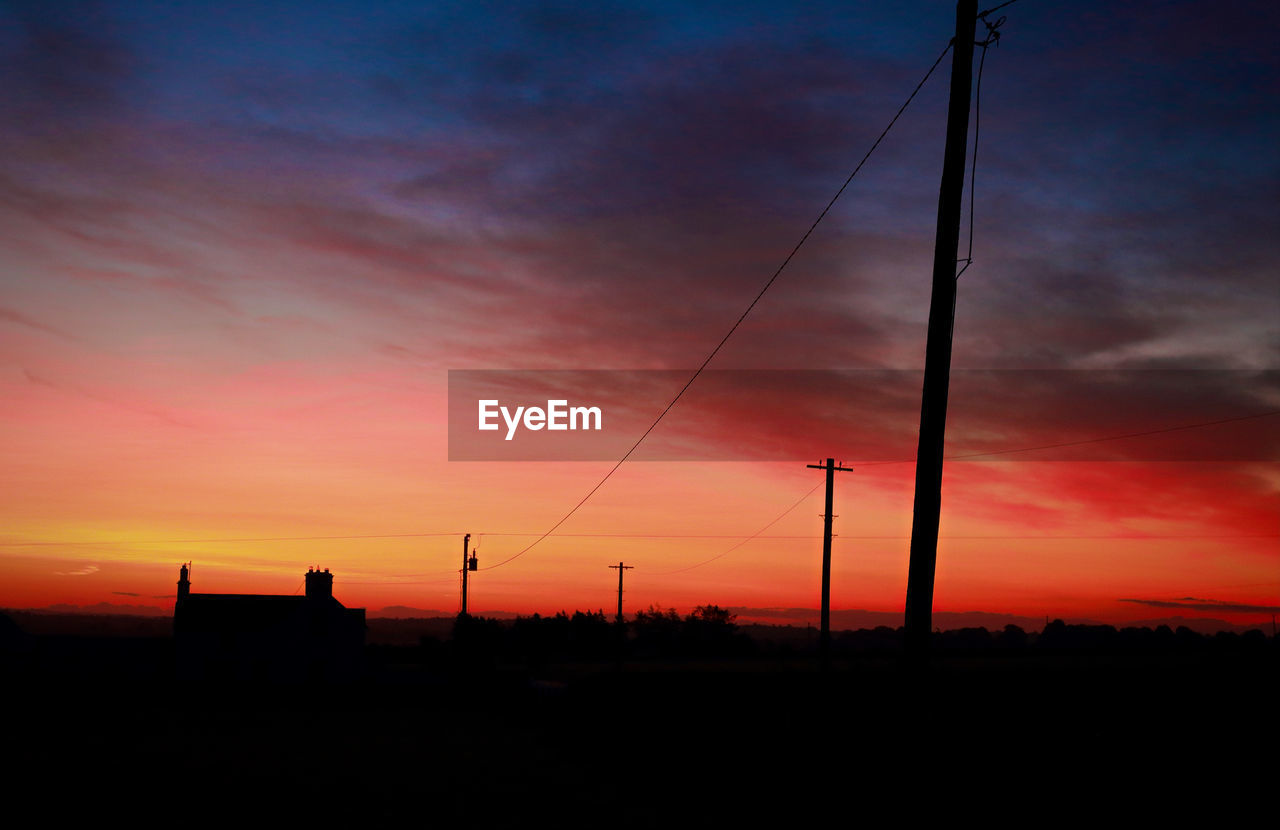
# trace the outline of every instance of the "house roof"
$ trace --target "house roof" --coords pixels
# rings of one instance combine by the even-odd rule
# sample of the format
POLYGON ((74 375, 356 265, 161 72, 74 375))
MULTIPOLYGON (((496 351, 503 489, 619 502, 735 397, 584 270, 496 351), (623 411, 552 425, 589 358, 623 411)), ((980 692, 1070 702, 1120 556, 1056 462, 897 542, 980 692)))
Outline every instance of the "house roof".
POLYGON ((204 623, 215 623, 219 629, 255 629, 285 624, 303 619, 335 619, 364 625, 365 609, 347 609, 337 599, 330 596, 317 598, 298 595, 210 594, 192 593, 181 599, 175 609, 175 622, 179 617, 185 627, 200 626, 204 623))

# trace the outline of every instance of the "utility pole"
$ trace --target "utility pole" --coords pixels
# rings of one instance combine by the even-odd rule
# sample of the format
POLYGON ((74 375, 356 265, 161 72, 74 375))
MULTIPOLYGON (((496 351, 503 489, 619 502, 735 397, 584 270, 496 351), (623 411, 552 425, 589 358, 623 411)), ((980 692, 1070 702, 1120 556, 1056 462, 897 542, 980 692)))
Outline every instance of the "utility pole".
POLYGON ((611 569, 615 569, 619 570, 618 594, 617 613, 616 622, 621 625, 624 621, 623 614, 623 576, 625 570, 634 568, 634 566, 625 566, 621 560, 615 567, 614 565, 606 566, 611 569))
POLYGON ((821 668, 825 671, 829 663, 830 639, 830 583, 833 507, 834 471, 852 471, 852 469, 836 465, 834 459, 827 458, 825 464, 805 465, 809 468, 826 470, 826 485, 821 593, 820 638, 819 644, 821 668))
POLYGON ((468 572, 469 566, 468 549, 470 534, 468 533, 464 535, 462 572, 462 586, 461 609, 460 616, 467 617, 468 583, 468 572))
POLYGON ((935 577, 946 416, 948 400, 956 290, 956 269, 965 171, 973 55, 977 15, 976 0, 959 0, 956 9, 956 32, 952 47, 953 56, 944 162, 939 199, 916 470, 915 493, 905 616, 906 645, 909 652, 921 655, 928 650, 935 577))

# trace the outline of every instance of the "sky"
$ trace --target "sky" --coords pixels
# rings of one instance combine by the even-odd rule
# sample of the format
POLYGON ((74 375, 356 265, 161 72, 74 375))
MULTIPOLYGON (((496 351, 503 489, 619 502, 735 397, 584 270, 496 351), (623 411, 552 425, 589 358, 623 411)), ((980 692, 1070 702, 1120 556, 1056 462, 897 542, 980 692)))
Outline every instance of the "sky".
MULTIPOLYGON (((172 605, 179 562, 193 561, 193 591, 293 594, 309 566, 329 567, 346 606, 457 610, 462 533, 479 549, 470 610, 525 613, 614 607, 618 561, 628 562, 626 607, 816 608, 821 557, 821 474, 804 466, 830 455, 855 468, 836 480, 832 607, 901 612, 905 593, 919 399, 950 67, 948 54, 853 182, 648 442, 680 451, 627 461, 553 534, 525 550, 590 492, 617 461, 450 461, 449 373, 465 370, 592 372, 576 391, 608 401, 625 448, 729 331, 947 45, 955 24, 950 3, 168 2, 8 2, 0 5, 0 555, 0 607, 172 605), (737 387, 714 393, 719 370, 751 370, 737 387)), ((1280 603, 1280 300, 1278 7, 1272 2, 1018 2, 983 60, 972 214, 966 189, 961 256, 972 238, 973 263, 958 281, 948 453, 945 466, 935 609, 1117 622, 1179 615, 1266 622, 1280 603)))

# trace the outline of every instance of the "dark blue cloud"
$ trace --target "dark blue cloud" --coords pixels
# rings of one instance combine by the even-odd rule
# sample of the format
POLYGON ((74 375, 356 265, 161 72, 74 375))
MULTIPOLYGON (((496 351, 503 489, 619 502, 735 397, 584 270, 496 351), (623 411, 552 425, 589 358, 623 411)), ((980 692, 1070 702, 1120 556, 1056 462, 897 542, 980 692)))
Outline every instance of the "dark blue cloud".
MULTIPOLYGON (((662 335, 684 347, 746 302, 838 185, 950 36, 951 4, 605 3, 118 3, 92 5, 17 4, 0 45, 8 99, 22 117, 4 126, 7 136, 53 124, 79 142, 95 175, 127 155, 142 173, 181 163, 184 175, 250 174, 260 186, 238 196, 278 218, 288 239, 313 239, 319 230, 377 262, 393 262, 398 286, 439 256, 443 239, 496 251, 559 299, 551 318, 586 339, 636 343, 662 335), (112 145, 113 126, 141 125, 149 144, 112 145), (289 183, 309 176, 328 183, 304 205, 289 183)), ((1155 364, 1166 362, 1265 364, 1276 357, 1274 267, 1280 256, 1273 217, 1280 176, 1274 3, 1026 3, 1008 7, 1003 40, 988 56, 983 85, 974 267, 962 283, 956 360, 974 365, 1155 364)), ((758 314, 738 355, 852 361, 878 343, 915 340, 924 313, 946 94, 946 62, 758 314), (839 331, 853 334, 836 347, 819 348, 839 331), (804 319, 816 321, 814 338, 795 328, 804 319)), ((38 180, 16 160, 8 172, 16 190, 39 192, 38 180)), ((510 276, 505 272, 475 277, 495 293, 510 276)))

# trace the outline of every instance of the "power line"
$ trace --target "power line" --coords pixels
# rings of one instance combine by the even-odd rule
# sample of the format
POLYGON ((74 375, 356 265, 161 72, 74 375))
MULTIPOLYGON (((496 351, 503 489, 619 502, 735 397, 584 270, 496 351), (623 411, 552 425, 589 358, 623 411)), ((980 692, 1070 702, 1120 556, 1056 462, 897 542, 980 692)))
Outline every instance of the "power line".
MULTIPOLYGON (((1047 445, 1018 448, 982 453, 972 453, 946 457, 951 460, 1028 452, 1039 450, 1104 442, 1190 429, 1272 416, 1280 414, 1280 410, 1167 428, 1047 445)), ((1280 538, 1280 535, 1222 535, 1108 536, 948 536, 939 538, 956 539, 1172 539, 1187 539, 1191 538, 1214 539, 1280 538)), ((760 537, 762 533, 793 510, 819 488, 818 484, 759 531, 720 554, 702 562, 678 570, 652 574, 656 576, 674 574, 693 569, 717 560, 736 550, 755 538, 760 537)), ((866 540, 911 538, 902 536, 846 536, 845 538, 866 540)), ((871 462, 854 466, 875 466, 887 464, 913 463, 912 459, 901 461, 871 462)))
MULTIPOLYGON (((738 540, 744 543, 756 539, 775 541, 800 541, 821 539, 823 534, 781 534, 765 535, 758 533, 746 536, 732 533, 710 534, 607 533, 558 534, 557 538, 620 539, 631 540, 738 540)), ((1280 534, 1183 534, 1155 535, 1147 534, 1126 536, 1108 535, 1033 536, 1019 535, 946 536, 939 538, 958 539, 1233 539, 1280 538, 1280 534)), ((129 542, 22 542, 0 543, 6 546, 102 545, 133 544, 129 542)), ((857 535, 841 534, 838 538, 866 540, 885 540, 910 538, 902 535, 857 535)), ((529 537, 540 536, 540 532, 504 532, 489 535, 512 537, 529 537)), ((766 529, 783 516, 778 516, 766 529)), ((418 575, 406 575, 407 580, 418 575)))
POLYGON ((1041 450, 1085 445, 1167 433, 1275 416, 1280 414, 1280 409, 1261 413, 1157 429, 1122 434, 1097 438, 1014 449, 963 454, 947 456, 948 460, 953 460, 1036 451, 1041 450))
POLYGON ((791 512, 826 483, 820 482, 801 497, 797 501, 751 536, 745 538, 720 554, 697 564, 671 571, 656 573, 652 576, 662 576, 680 573, 697 568, 719 559, 736 550, 761 535, 766 530, 771 527, 791 512))
MULTIPOLYGON (((462 532, 431 532, 261 537, 146 540, 0 541, 0 547, 97 546, 155 544, 203 544, 413 538, 461 536, 462 532)), ((1021 453, 1122 440, 1264 418, 1280 415, 1280 409, 1254 414, 1074 441, 947 456, 948 460, 955 460, 1021 453)), ((648 538, 659 539, 714 538, 741 538, 732 534, 575 533, 560 535, 565 538, 648 538)), ((759 531, 744 539, 744 543, 758 537, 822 485, 818 484, 798 501, 759 531)), ((511 537, 546 536, 535 532, 489 532, 483 535, 511 537)), ((856 463, 857 467, 913 463, 914 459, 856 463)), ((1178 537, 1171 538, 1255 538, 1251 537, 1178 537)), ((816 536, 780 537, 765 538, 817 538, 816 536)))
POLYGON ((987 37, 983 42, 976 44, 982 47, 975 87, 974 104, 974 143, 970 168, 969 201, 969 227, 967 255, 963 266, 956 275, 957 280, 973 264, 973 243, 974 239, 976 174, 980 132, 980 114, 982 79, 988 48, 998 44, 1000 35, 998 29, 1006 21, 1003 16, 993 23, 985 19, 991 14, 1018 1, 1009 0, 997 6, 978 13, 977 18, 982 21, 988 31, 987 37))
POLYGON ((377 579, 371 580, 343 578, 343 584, 373 585, 445 585, 458 583, 459 577, 456 573, 447 577, 427 579, 377 579))
MULTIPOLYGON (((1050 535, 1042 534, 1028 535, 992 534, 990 535, 940 535, 939 539, 956 540, 1113 540, 1129 541, 1191 539, 1269 539, 1280 538, 1280 534, 1106 534, 1080 535, 1050 535)), ((909 539, 910 535, 851 535, 843 534, 835 538, 858 540, 894 540, 909 539)), ((815 535, 806 538, 812 539, 821 538, 815 535)), ((782 538, 780 537, 762 537, 766 538, 782 538)))
POLYGON ((980 44, 982 51, 976 80, 974 100, 974 139, 970 169, 969 196, 969 227, 967 253, 963 266, 955 277, 956 281, 973 263, 973 247, 975 232, 975 214, 976 173, 980 133, 980 111, 982 80, 988 48, 999 43, 999 27, 1004 21, 1003 17, 993 23, 982 20, 988 29, 988 37, 980 44))
MULTIPOLYGON (((778 541, 814 540, 823 538, 823 534, 785 534, 763 535, 759 533, 746 536, 739 534, 655 534, 604 533, 598 534, 561 534, 556 538, 597 538, 673 540, 698 539, 712 540, 727 539, 748 541, 756 538, 778 541)), ((1153 534, 1117 535, 1113 534, 1099 535, 1002 535, 945 535, 939 538, 960 539, 1075 539, 1129 538, 1134 539, 1231 538, 1280 538, 1280 534, 1175 534, 1157 535, 1153 534)), ((910 538, 905 535, 856 535, 840 534, 837 538, 860 539, 897 539, 910 538)), ((520 533, 511 532, 489 534, 501 536, 539 536, 537 532, 520 533)), ((793 508, 788 508, 788 512, 810 495, 811 490, 793 508)))
POLYGON ((978 13, 977 16, 978 19, 984 19, 989 15, 1006 7, 1018 2, 1018 0, 1006 0, 1008 1, 996 6, 978 13))
POLYGON ((609 479, 634 452, 683 396, 754 308, 792 260, 884 139, 951 48, 949 42, 849 175, 739 317, 675 396, 623 456, 584 497, 542 535, 514 555, 482 570, 496 569, 522 556, 550 535, 583 506, 609 479))
MULTIPOLYGON (((960 460, 991 456, 1012 454, 1093 444, 1168 433, 1280 415, 1280 409, 1235 417, 1155 429, 1073 441, 1009 449, 950 455, 945 456, 945 460, 960 460)), ((914 463, 915 459, 899 459, 883 461, 865 462, 855 465, 863 467, 914 463)))
POLYGON ((276 537, 236 538, 117 540, 113 541, 95 540, 63 541, 34 541, 20 542, 10 541, 0 542, 0 547, 104 545, 137 544, 214 544, 310 541, 437 537, 461 535, 461 532, 432 532, 426 533, 370 534, 276 537))

